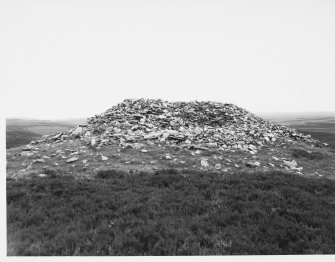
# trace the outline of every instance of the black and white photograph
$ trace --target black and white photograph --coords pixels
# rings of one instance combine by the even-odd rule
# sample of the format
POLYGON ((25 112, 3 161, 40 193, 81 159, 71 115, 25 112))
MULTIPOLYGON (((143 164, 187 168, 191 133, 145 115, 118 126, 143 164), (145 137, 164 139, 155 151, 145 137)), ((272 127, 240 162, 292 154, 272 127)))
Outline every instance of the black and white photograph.
POLYGON ((79 257, 146 260, 156 256, 180 260, 241 258, 241 260, 282 259, 335 259, 335 0, 252 1, 238 0, 0 0, 0 72, 2 170, 4 174, 2 184, 2 245, 4 259, 70 258, 79 257))

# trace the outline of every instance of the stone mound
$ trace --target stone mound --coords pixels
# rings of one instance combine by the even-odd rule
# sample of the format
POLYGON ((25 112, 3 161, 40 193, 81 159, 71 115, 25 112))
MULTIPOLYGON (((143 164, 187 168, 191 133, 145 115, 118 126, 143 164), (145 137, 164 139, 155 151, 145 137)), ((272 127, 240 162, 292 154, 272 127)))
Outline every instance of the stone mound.
POLYGON ((295 141, 302 141, 317 145, 321 143, 290 128, 268 122, 232 104, 225 104, 217 102, 171 102, 149 99, 127 99, 103 113, 88 119, 86 124, 71 129, 66 133, 61 133, 51 137, 46 136, 40 142, 52 140, 61 143, 69 139, 80 139, 86 143, 98 148, 118 144, 124 148, 130 147, 135 148, 140 148, 146 143, 152 144, 157 143, 191 149, 218 148, 225 151, 233 149, 248 150, 255 153, 258 148, 266 144, 295 141))

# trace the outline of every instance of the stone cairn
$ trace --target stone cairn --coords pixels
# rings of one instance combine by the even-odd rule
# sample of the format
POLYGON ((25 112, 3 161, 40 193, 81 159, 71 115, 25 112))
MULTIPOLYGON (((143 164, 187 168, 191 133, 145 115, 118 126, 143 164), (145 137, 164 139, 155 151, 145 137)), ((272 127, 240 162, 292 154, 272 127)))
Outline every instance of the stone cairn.
POLYGON ((299 141, 310 143, 314 146, 321 146, 321 142, 312 139, 310 135, 304 135, 292 129, 266 121, 232 104, 225 104, 218 102, 172 102, 150 99, 127 99, 103 113, 88 119, 86 123, 62 133, 52 136, 46 136, 41 140, 32 142, 33 144, 54 141, 58 143, 64 143, 70 139, 79 139, 88 145, 96 148, 100 148, 117 144, 123 148, 140 148, 147 144, 153 144, 158 143, 163 145, 191 149, 205 149, 216 148, 224 151, 237 150, 247 150, 254 154, 257 149, 265 145, 280 143, 299 141))

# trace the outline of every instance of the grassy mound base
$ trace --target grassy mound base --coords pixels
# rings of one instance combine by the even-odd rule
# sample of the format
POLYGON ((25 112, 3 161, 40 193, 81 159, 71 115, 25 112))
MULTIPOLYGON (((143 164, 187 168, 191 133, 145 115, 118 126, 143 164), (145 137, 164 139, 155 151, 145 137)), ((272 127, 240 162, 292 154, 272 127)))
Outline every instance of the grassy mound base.
POLYGON ((7 195, 8 255, 190 255, 237 254, 308 254, 335 253, 335 181, 323 179, 310 179, 278 172, 251 174, 226 174, 190 171, 162 170, 153 175, 148 173, 132 174, 107 170, 97 174, 95 180, 76 180, 72 177, 52 175, 48 177, 17 181, 7 180, 7 195))

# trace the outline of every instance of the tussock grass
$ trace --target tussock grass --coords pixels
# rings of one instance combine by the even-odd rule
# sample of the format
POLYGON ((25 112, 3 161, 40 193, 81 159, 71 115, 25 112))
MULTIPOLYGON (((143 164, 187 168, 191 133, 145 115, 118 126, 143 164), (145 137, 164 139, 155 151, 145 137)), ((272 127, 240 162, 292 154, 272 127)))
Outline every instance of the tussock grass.
POLYGON ((96 175, 97 178, 106 179, 124 178, 125 174, 127 174, 127 172, 122 170, 110 169, 101 169, 100 171, 99 169, 96 175))
POLYGON ((318 152, 309 152, 303 149, 299 149, 297 148, 292 150, 293 151, 292 156, 296 158, 306 158, 310 160, 320 160, 326 158, 326 156, 318 152))
POLYGON ((207 255, 256 254, 314 254, 335 252, 335 182, 327 179, 311 179, 279 172, 226 174, 215 172, 170 169, 150 173, 142 172, 135 174, 113 170, 104 170, 97 173, 96 179, 88 180, 76 180, 71 176, 51 176, 26 180, 7 180, 7 215, 9 255, 207 255))

